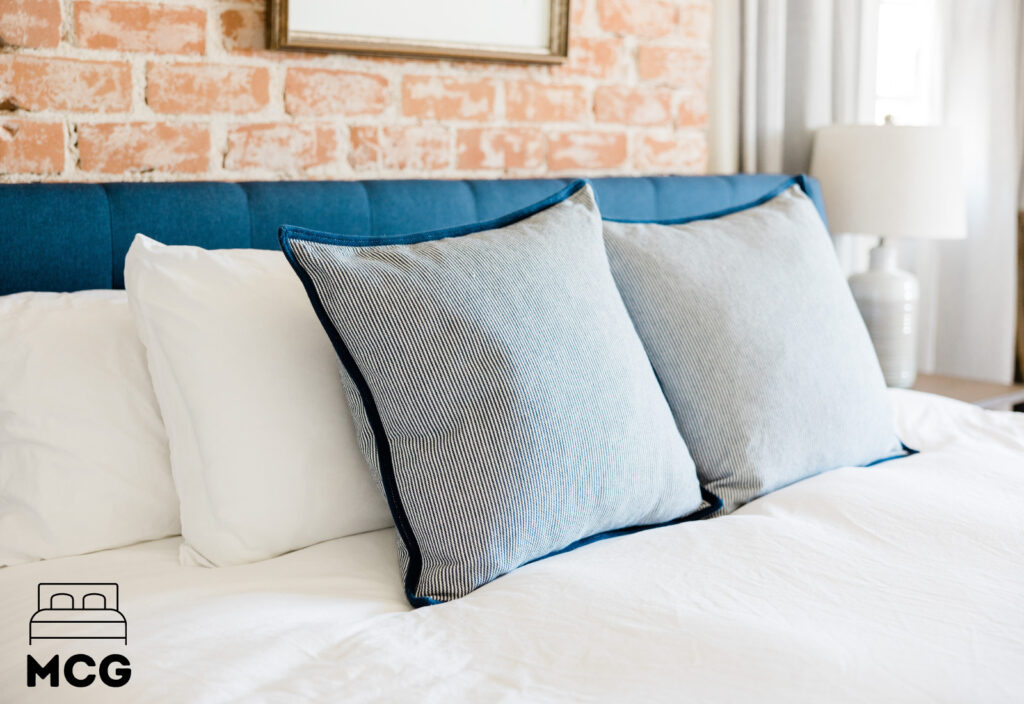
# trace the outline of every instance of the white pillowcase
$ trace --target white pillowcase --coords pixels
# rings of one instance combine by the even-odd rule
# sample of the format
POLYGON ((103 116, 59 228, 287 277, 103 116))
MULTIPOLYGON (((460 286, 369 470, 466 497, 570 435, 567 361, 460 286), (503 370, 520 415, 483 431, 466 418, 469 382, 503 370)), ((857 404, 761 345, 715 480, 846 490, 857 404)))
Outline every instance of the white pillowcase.
POLYGON ((167 440, 146 366, 145 353, 139 341, 124 291, 84 291, 73 293, 22 293, 0 297, 0 566, 80 554, 179 534, 178 503, 171 479, 167 440))
POLYGON ((125 283, 170 441, 172 472, 180 499, 184 563, 212 566, 253 562, 326 540, 389 526, 393 523, 361 455, 340 379, 337 357, 300 283, 281 252, 257 250, 210 250, 189 246, 167 246, 138 234, 126 256, 125 283))

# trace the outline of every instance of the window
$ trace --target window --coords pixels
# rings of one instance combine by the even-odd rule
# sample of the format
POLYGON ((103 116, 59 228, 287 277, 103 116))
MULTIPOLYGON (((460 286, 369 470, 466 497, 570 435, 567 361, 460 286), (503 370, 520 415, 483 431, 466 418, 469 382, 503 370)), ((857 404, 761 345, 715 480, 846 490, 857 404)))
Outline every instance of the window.
POLYGON ((874 109, 873 114, 875 123, 881 123, 890 115, 896 124, 911 125, 931 124, 937 121, 941 104, 938 86, 938 57, 937 0, 877 0, 877 34, 874 109))

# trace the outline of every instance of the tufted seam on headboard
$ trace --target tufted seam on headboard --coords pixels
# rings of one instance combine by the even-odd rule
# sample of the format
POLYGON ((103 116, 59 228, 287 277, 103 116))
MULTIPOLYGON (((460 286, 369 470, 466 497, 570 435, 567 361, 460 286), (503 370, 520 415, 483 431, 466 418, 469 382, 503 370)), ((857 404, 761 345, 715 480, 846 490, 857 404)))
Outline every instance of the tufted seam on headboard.
POLYGON ((249 239, 249 247, 253 249, 255 241, 255 221, 253 216, 249 193, 247 189, 239 182, 235 182, 233 185, 240 191, 243 197, 245 205, 245 213, 248 221, 249 239))
POLYGON ((657 180, 654 177, 649 176, 643 177, 643 181, 647 184, 654 196, 655 206, 655 211, 658 215, 658 217, 663 217, 663 208, 662 199, 660 195, 660 191, 657 180))
POLYGON ((469 190, 472 196, 473 210, 472 222, 478 222, 482 220, 480 213, 480 195, 475 182, 463 178, 462 182, 469 190))
POLYGON ((249 244, 250 248, 255 248, 255 218, 253 212, 252 201, 249 190, 241 184, 239 184, 245 198, 246 210, 249 221, 249 231, 250 235, 249 244))
POLYGON ((376 220, 374 211, 371 204, 369 191, 364 181, 361 180, 354 183, 358 183, 366 203, 369 231, 371 235, 376 235, 376 220))
MULTIPOLYGON (((118 259, 115 255, 115 246, 113 228, 113 220, 114 220, 108 184, 102 183, 100 185, 106 201, 108 216, 108 243, 111 255, 111 264, 110 275, 108 285, 112 290, 116 276, 115 269, 118 259)), ((123 268, 123 260, 121 264, 123 268)))

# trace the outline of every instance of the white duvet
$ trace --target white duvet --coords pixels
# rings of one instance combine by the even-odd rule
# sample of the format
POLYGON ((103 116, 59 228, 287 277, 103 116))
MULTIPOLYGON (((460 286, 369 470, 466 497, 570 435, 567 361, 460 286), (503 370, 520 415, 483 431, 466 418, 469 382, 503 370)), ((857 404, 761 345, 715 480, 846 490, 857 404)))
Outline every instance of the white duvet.
POLYGON ((0 570, 0 701, 286 702, 311 700, 349 702, 637 701, 760 702, 1024 702, 1024 414, 995 413, 914 392, 896 392, 900 436, 922 454, 870 468, 844 468, 809 479, 762 498, 727 517, 663 528, 598 543, 524 567, 453 603, 410 611, 401 592, 392 531, 382 531, 329 542, 261 563, 212 569, 178 565, 178 538, 0 570), (27 642, 28 621, 35 609, 37 582, 118 582, 129 635, 127 646, 74 641, 27 642), (132 678, 124 688, 26 686, 26 655, 41 661, 77 652, 124 653, 131 659, 132 678))

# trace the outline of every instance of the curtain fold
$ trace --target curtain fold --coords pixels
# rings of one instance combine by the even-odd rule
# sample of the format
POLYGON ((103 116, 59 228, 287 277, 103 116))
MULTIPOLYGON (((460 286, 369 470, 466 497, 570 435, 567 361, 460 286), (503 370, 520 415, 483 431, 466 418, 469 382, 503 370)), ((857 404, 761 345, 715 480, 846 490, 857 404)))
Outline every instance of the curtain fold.
MULTIPOLYGON (((828 124, 871 122, 874 92, 874 37, 870 23, 871 0, 716 0, 712 88, 711 169, 719 173, 802 172, 808 169, 815 129, 828 124)), ((839 235, 834 239, 840 262, 847 274, 865 267, 872 239, 854 235, 839 235)))
POLYGON ((1020 43, 1024 37, 1024 10, 1016 0, 940 0, 939 26, 944 32, 940 46, 943 95, 941 122, 961 127, 968 202, 968 239, 936 244, 935 267, 919 266, 918 275, 936 282, 923 304, 936 307, 933 353, 929 366, 939 373, 1004 382, 1013 379, 1017 309, 1017 215, 1020 192, 1021 157, 1020 134, 1024 113, 1019 112, 1021 73, 1020 43))
POLYGON ((1024 382, 1024 17, 1022 17, 1018 28, 1017 45, 1017 157, 1020 164, 1018 199, 1018 267, 1017 271, 1018 283, 1017 310, 1017 361, 1016 382, 1024 382))
POLYGON ((743 0, 740 15, 743 34, 740 115, 741 132, 740 153, 742 172, 793 172, 807 169, 815 128, 837 122, 854 123, 870 118, 871 106, 862 105, 861 97, 874 78, 863 72, 862 49, 864 42, 861 31, 864 8, 862 0, 743 0))
MULTIPOLYGON (((1018 206, 1022 209, 1018 214, 1018 236, 1017 240, 1018 252, 1018 265, 1017 312, 1017 355, 1015 381, 1024 383, 1024 201, 1018 206)), ((1024 188, 1024 176, 1022 176, 1022 188, 1024 188)))

